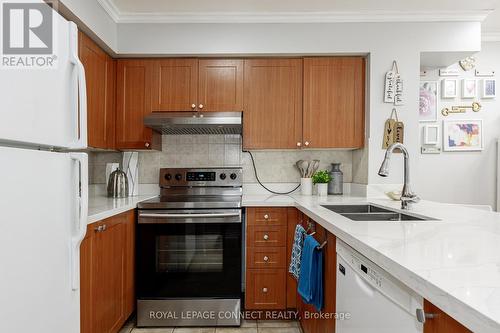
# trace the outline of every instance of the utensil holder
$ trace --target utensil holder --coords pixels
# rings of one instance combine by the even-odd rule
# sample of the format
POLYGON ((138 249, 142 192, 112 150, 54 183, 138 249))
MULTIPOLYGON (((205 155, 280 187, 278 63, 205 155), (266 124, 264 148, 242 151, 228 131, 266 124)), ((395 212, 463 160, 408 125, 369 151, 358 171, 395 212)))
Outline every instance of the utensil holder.
POLYGON ((304 195, 308 195, 308 196, 312 195, 312 178, 301 178, 301 194, 304 195))

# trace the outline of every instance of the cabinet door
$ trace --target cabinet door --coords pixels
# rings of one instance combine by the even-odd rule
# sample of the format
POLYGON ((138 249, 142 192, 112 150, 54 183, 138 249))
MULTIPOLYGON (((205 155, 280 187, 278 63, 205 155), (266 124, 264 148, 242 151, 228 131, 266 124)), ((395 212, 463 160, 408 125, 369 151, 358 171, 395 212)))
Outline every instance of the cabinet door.
POLYGON ((325 58, 304 58, 304 118, 303 133, 304 147, 315 148, 357 148, 364 146, 365 64, 365 60, 361 57, 333 57, 325 58))
POLYGON ((226 59, 222 60, 210 59, 201 59, 199 62, 198 103, 198 109, 201 105, 203 111, 243 111, 243 60, 232 60, 226 59))
POLYGON ((245 308, 250 310, 271 309, 285 309, 286 303, 286 289, 285 285, 286 281, 284 269, 247 269, 246 280, 245 308))
POLYGON ((115 78, 116 72, 115 61, 87 36, 83 33, 79 31, 79 56, 85 68, 87 89, 88 134, 88 143, 89 147, 105 149, 114 149, 115 112, 115 78))
POLYGON ((89 225, 87 229, 87 234, 81 245, 80 269, 81 273, 81 333, 117 332, 135 309, 134 276, 135 211, 130 211, 89 225))
POLYGON ((323 304, 322 315, 318 313, 317 318, 312 318, 306 319, 303 313, 307 311, 311 313, 316 313, 318 312, 314 306, 303 303, 302 299, 298 295, 298 307, 302 318, 300 322, 304 333, 335 333, 335 321, 331 314, 335 313, 336 307, 336 237, 314 221, 310 221, 307 217, 307 221, 304 226, 306 229, 308 223, 314 224, 315 238, 320 244, 326 239, 327 243, 323 248, 323 304))
POLYGON ((132 59, 118 60, 117 65, 117 80, 116 145, 117 149, 158 149, 161 145, 161 135, 144 126, 143 122, 144 116, 151 113, 151 84, 154 61, 150 60, 132 59))
POLYGON ((107 230, 95 233, 94 248, 95 248, 93 261, 94 269, 93 281, 94 299, 93 313, 97 332, 116 332, 123 324, 125 320, 123 311, 124 307, 124 300, 123 293, 124 287, 125 259, 126 222, 124 223, 123 218, 119 216, 105 220, 101 224, 107 230))
POLYGON ((160 112, 169 111, 191 111, 195 110, 198 104, 197 96, 198 82, 198 60, 194 59, 162 59, 155 61, 153 73, 152 96, 153 100, 152 105, 152 110, 160 112))
POLYGON ((472 332, 444 312, 440 309, 428 301, 424 299, 424 309, 425 313, 430 314, 436 315, 435 318, 427 319, 424 325, 424 333, 470 333, 472 332))
POLYGON ((244 70, 244 100, 243 143, 244 149, 276 149, 297 148, 301 141, 302 125, 302 59, 254 59, 245 61, 244 70))

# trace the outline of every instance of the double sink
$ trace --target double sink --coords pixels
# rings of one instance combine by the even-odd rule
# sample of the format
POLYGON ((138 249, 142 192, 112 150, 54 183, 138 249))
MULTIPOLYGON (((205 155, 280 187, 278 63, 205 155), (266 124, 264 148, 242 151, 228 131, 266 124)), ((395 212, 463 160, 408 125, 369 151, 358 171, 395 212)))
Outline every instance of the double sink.
POLYGON ((416 216, 403 213, 386 208, 381 207, 370 204, 354 204, 352 205, 323 205, 321 206, 354 221, 424 221, 435 220, 435 219, 423 216, 416 216))

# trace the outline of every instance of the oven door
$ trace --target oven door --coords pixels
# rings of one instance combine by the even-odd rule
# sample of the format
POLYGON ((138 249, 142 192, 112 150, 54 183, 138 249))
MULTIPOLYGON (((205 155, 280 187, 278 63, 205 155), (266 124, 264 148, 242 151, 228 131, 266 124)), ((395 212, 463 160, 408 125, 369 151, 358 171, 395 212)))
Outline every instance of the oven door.
POLYGON ((242 234, 241 209, 217 209, 213 210, 139 210, 137 237, 137 295, 139 299, 194 298, 240 298, 241 290, 241 266, 242 234))

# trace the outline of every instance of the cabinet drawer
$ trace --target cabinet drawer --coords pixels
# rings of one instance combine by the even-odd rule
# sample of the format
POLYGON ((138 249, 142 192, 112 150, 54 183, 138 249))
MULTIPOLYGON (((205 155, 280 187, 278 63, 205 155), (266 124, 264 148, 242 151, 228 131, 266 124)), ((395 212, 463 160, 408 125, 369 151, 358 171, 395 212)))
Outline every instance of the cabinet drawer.
POLYGON ((247 269, 246 283, 245 304, 245 309, 284 309, 286 306, 286 280, 285 269, 247 269))
POLYGON ((286 225, 287 221, 287 208, 273 208, 260 207, 256 208, 247 208, 247 219, 248 225, 286 225))
POLYGON ((286 247, 249 247, 247 250, 247 267, 252 268, 285 268, 287 260, 286 259, 286 247))
POLYGON ((260 247, 264 246, 269 247, 281 247, 286 245, 286 228, 279 226, 248 226, 247 231, 247 247, 260 247))

